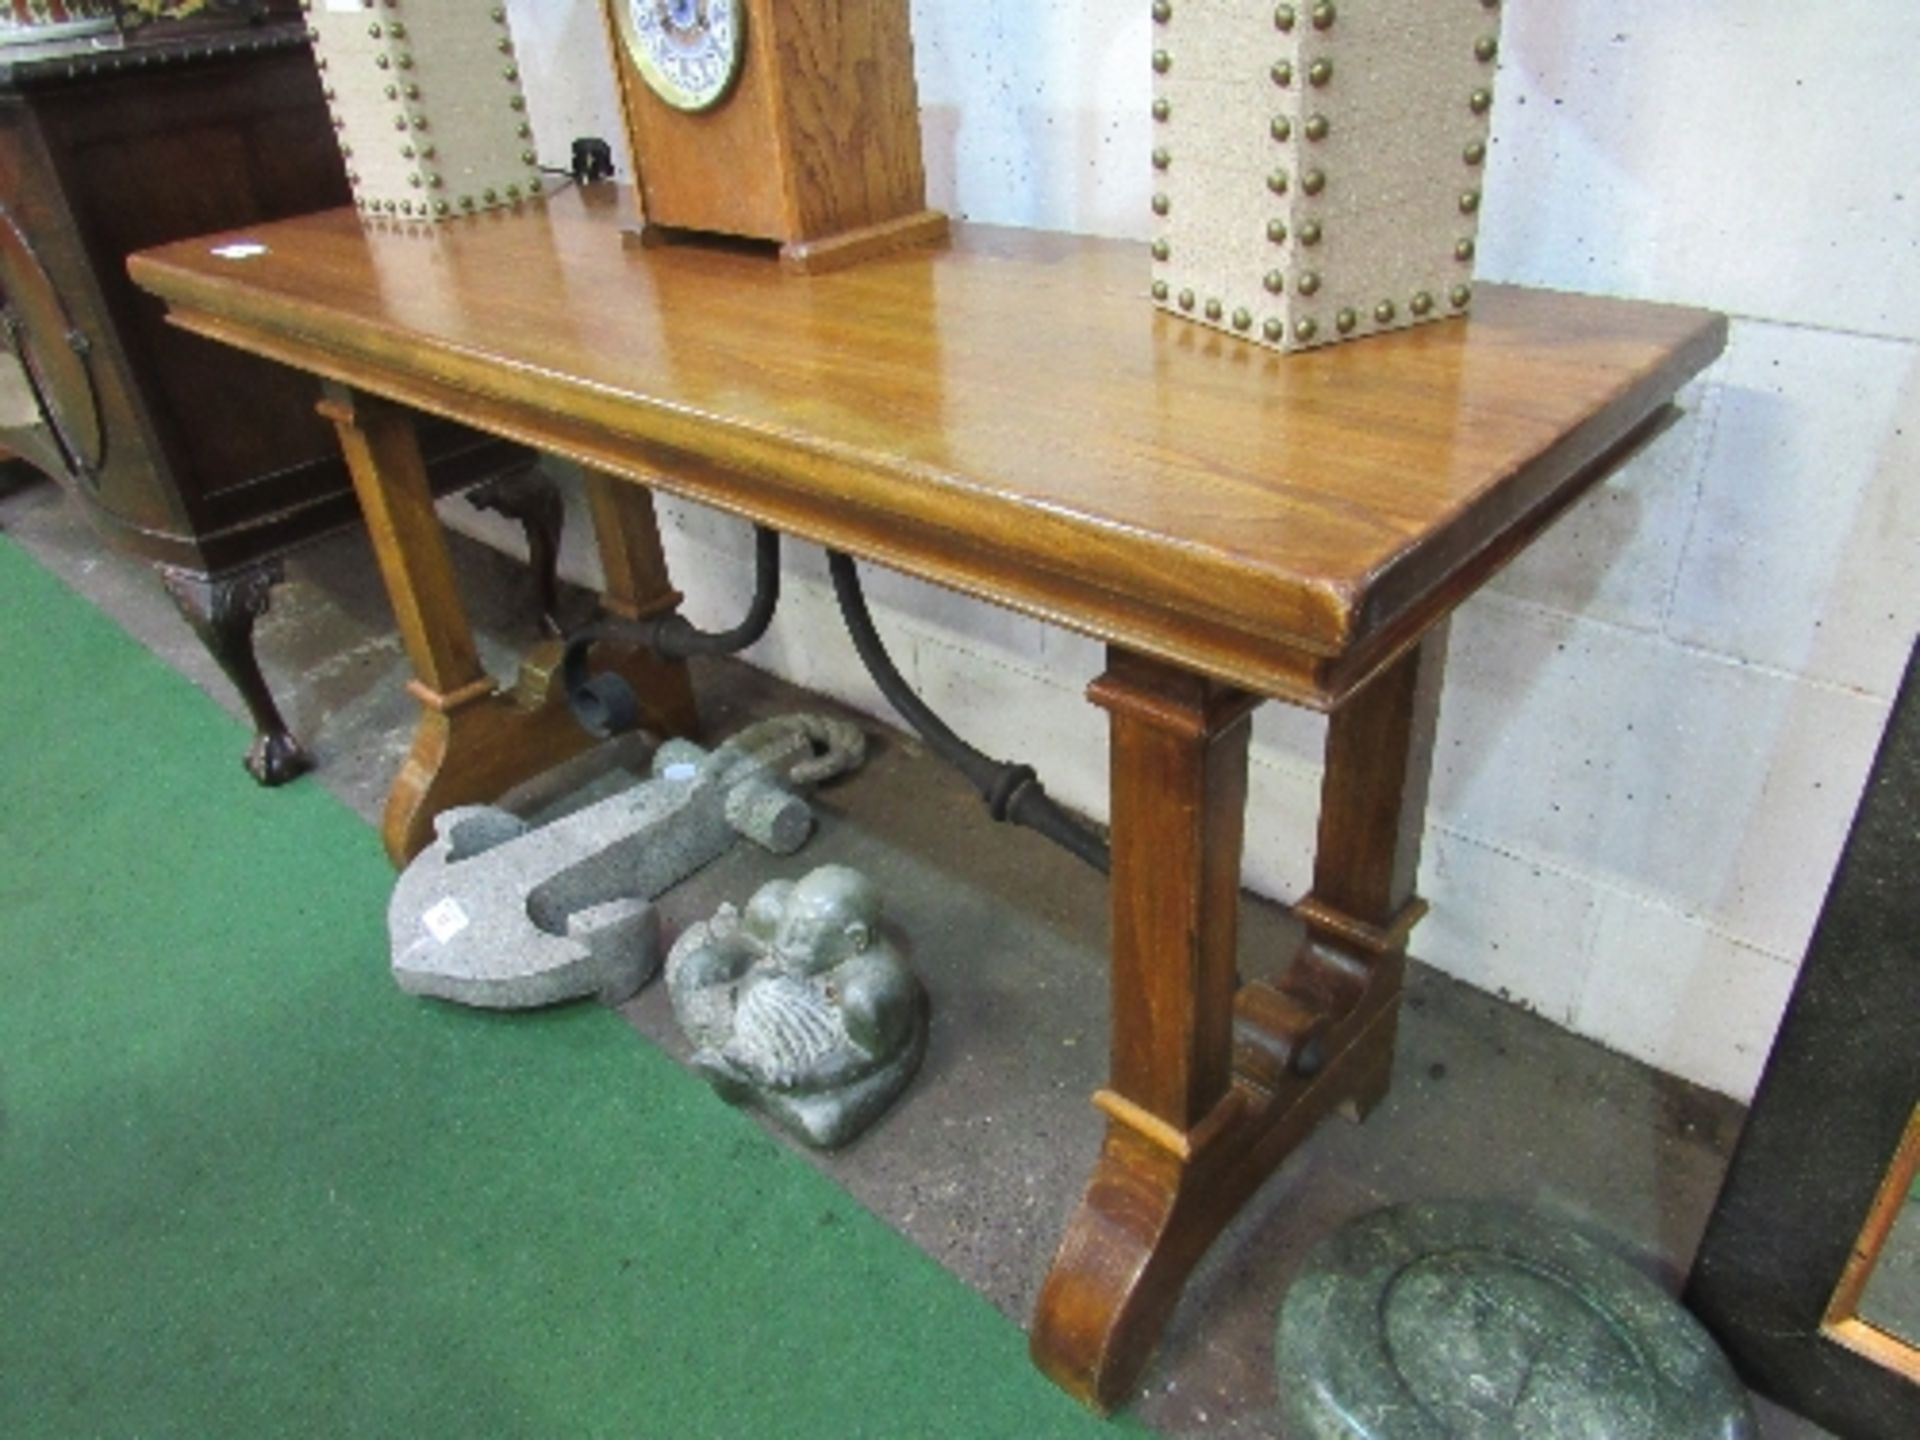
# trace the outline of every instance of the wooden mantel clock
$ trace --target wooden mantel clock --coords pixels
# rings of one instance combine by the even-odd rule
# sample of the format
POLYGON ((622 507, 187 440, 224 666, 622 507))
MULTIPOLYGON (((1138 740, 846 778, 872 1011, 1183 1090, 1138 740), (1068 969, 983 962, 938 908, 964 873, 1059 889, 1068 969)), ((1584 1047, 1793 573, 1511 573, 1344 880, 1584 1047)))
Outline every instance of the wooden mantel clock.
POLYGON ((645 215, 644 240, 654 241, 711 233, 775 242, 785 265, 811 273, 908 246, 938 242, 948 233, 946 216, 927 209, 908 0, 603 0, 645 215))

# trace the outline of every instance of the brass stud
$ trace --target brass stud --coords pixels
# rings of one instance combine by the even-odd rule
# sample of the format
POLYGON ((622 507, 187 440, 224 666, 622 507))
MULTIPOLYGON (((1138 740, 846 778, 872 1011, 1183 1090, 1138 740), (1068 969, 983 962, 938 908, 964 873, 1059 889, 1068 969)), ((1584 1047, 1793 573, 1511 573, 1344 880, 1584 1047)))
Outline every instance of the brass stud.
POLYGON ((1383 300, 1375 307, 1374 318, 1378 324, 1389 324, 1396 318, 1397 312, 1396 305, 1390 300, 1383 300))
POLYGON ((382 27, 377 21, 369 25, 368 34, 370 38, 378 39, 382 37, 383 31, 382 27))
POLYGON ((1164 98, 1156 98, 1152 104, 1151 111, 1155 120, 1164 122, 1170 118, 1171 110, 1170 103, 1164 98))
POLYGON ((1323 31, 1331 28, 1335 22, 1336 14, 1334 5, 1328 0, 1322 0, 1314 5, 1311 12, 1311 20, 1314 28, 1323 31))
POLYGON ((1165 50, 1154 50, 1152 57, 1152 67, 1155 73, 1164 75, 1170 71, 1172 64, 1171 55, 1165 50))
POLYGON ((409 185, 415 188, 421 187, 423 183, 422 177, 417 173, 411 173, 408 178, 409 185))
POLYGON ((513 44, 510 38, 503 37, 497 41, 497 48, 500 53, 507 54, 511 54, 513 50, 513 44))
POLYGON ((1170 167, 1171 160, 1170 151, 1164 147, 1156 147, 1152 153, 1152 164, 1155 169, 1164 171, 1170 167))
POLYGON ((1170 257, 1170 243, 1164 239, 1157 239, 1152 242, 1151 253, 1154 260, 1158 262, 1166 262, 1170 257))
POLYGON ((536 175, 529 179, 527 186, 527 192, 530 197, 540 194, 543 189, 543 182, 540 176, 536 175))
POLYGON ((408 123, 405 115, 395 116, 394 124, 396 129, 403 131, 408 128, 408 123))
POLYGON ((1456 261, 1469 262, 1474 259, 1476 251, 1475 241, 1471 237, 1458 240, 1453 250, 1456 261))
POLYGON ((1459 209, 1464 214, 1472 214, 1478 210, 1481 198, 1480 193, 1476 188, 1462 192, 1459 198, 1459 209))
POLYGON ((1316 196, 1324 190, 1327 183, 1325 173, 1317 168, 1312 168, 1303 173, 1301 181, 1301 188, 1308 196, 1316 196))
POLYGON ((1296 22, 1296 14, 1294 6, 1290 4, 1281 4, 1276 7, 1274 15, 1274 22, 1277 29, 1283 32, 1291 32, 1296 22))
POLYGON ((1270 134, 1274 140, 1284 143, 1291 139, 1292 129, 1292 124, 1289 118, 1283 115, 1275 115, 1270 122, 1270 134))
POLYGON ((496 6, 490 12, 490 17, 497 23, 506 23, 506 12, 504 8, 496 6))
POLYGON ((1320 222, 1316 220, 1309 220, 1301 224, 1298 234, 1298 242, 1304 246, 1313 246, 1318 244, 1322 238, 1322 227, 1320 222))
POLYGON ((1463 284, 1453 286, 1449 294, 1449 299, 1452 306, 1456 309, 1462 309, 1467 307, 1471 298, 1471 288, 1463 284))
POLYGON ((489 204, 493 204, 497 202, 498 198, 497 192, 490 188, 483 191, 482 198, 485 203, 489 204))
POLYGON ((1309 297, 1317 293, 1321 287, 1321 277, 1316 271, 1304 271, 1296 283, 1296 289, 1299 294, 1309 297))
POLYGON ((1190 289, 1183 289, 1179 293, 1177 302, 1181 309, 1188 311, 1193 309, 1195 302, 1194 292, 1190 289))
POLYGON ((1316 87, 1325 87, 1330 81, 1333 74, 1332 61, 1323 57, 1312 62, 1308 69, 1307 76, 1309 83, 1316 87))
POLYGON ((525 109, 525 100, 523 96, 516 94, 509 99, 509 108, 517 111, 525 109))
POLYGON ((426 177, 429 188, 442 188, 444 182, 442 177, 437 174, 430 174, 426 177))
POLYGON ((399 97, 399 90, 397 85, 389 84, 384 87, 384 93, 386 98, 390 100, 397 100, 399 97))
POLYGON ((1278 295, 1284 291, 1284 274, 1278 270, 1272 270, 1267 273, 1263 281, 1265 289, 1270 293, 1278 295))
POLYGON ((1308 141, 1319 142, 1326 138, 1330 129, 1329 121, 1324 115, 1316 114, 1308 118, 1303 127, 1303 132, 1308 141))
POLYGON ((1486 158, 1486 147, 1483 142, 1476 140, 1467 145, 1463 152, 1463 161, 1470 166, 1480 166, 1486 158))
POLYGON ((417 115, 412 118, 412 125, 414 129, 422 131, 428 128, 428 121, 426 116, 422 115, 417 115))
POLYGON ((1317 334, 1317 322, 1311 317, 1303 317, 1295 322, 1294 331, 1295 338, 1302 343, 1311 342, 1317 334))
POLYGON ((503 68, 502 73, 504 79, 510 82, 518 81, 519 77, 519 72, 516 65, 509 64, 503 68))
POLYGON ((538 158, 536 153, 532 150, 522 151, 522 162, 530 166, 538 165, 538 158))
POLYGON ((1476 59, 1484 63, 1490 63, 1496 59, 1498 52, 1498 43, 1494 37, 1482 37, 1475 43, 1474 52, 1476 59))
POLYGON ((1267 239, 1274 244, 1284 244, 1288 237, 1288 228, 1282 220, 1272 219, 1267 223, 1266 230, 1267 239))
POLYGON ((397 39, 404 38, 406 34, 406 30, 403 24, 399 22, 391 22, 388 27, 388 32, 390 36, 397 39))
POLYGON ((475 206, 474 198, 470 195, 464 195, 459 197, 458 204, 464 210, 472 210, 475 206))
POLYGON ((1163 217, 1170 213, 1171 206, 1169 197, 1163 193, 1157 193, 1152 196, 1151 207, 1154 214, 1163 217))
POLYGON ((1356 311, 1350 307, 1345 307, 1338 311, 1335 318, 1335 325, 1337 332, 1343 335, 1350 333, 1356 326, 1358 318, 1356 311))
POLYGON ((436 153, 436 147, 431 144, 423 144, 419 149, 419 154, 422 159, 432 159, 436 153))
POLYGON ((1282 341, 1285 333, 1285 328, 1282 322, 1276 318, 1270 318, 1263 324, 1263 334, 1266 340, 1273 343, 1278 343, 1282 341))
POLYGON ((1269 174, 1266 184, 1269 190, 1276 195, 1284 195, 1288 188, 1288 177, 1285 171, 1277 170, 1269 174))
POLYGON ((352 158, 354 152, 352 146, 343 144, 340 148, 343 158, 352 158))
POLYGON ((1232 315, 1232 326, 1239 331, 1245 331, 1251 328, 1253 321, 1253 317, 1250 311, 1244 308, 1237 308, 1232 315))
POLYGON ((1469 110, 1475 114, 1484 114, 1490 109, 1492 101, 1491 91, 1485 88, 1477 88, 1469 95, 1469 110))
POLYGON ((450 213, 451 207, 447 201, 442 199, 434 201, 434 213, 439 216, 445 216, 450 213))
POLYGON ((1152 283, 1152 297, 1159 302, 1165 302, 1169 294, 1169 287, 1165 281, 1157 280, 1152 283))
POLYGON ((389 56, 383 53, 375 57, 375 63, 378 68, 387 69, 391 67, 391 60, 389 56))
POLYGON ((1216 298, 1209 298, 1204 305, 1204 313, 1207 319, 1218 322, 1224 313, 1224 308, 1221 302, 1216 298))
POLYGON ((1168 0, 1154 0, 1152 8, 1153 19, 1156 23, 1165 24, 1171 20, 1172 8, 1168 0))
POLYGON ((506 192, 509 199, 513 201, 518 201, 521 194, 520 187, 516 184, 510 184, 507 188, 506 192))
POLYGON ((1424 317, 1431 312, 1433 305, 1433 300, 1430 293, 1424 290, 1414 293, 1409 302, 1409 309, 1415 317, 1424 317))
POLYGON ((1274 63, 1269 73, 1275 85, 1284 88, 1291 85, 1293 78, 1293 66, 1291 62, 1283 59, 1274 63))

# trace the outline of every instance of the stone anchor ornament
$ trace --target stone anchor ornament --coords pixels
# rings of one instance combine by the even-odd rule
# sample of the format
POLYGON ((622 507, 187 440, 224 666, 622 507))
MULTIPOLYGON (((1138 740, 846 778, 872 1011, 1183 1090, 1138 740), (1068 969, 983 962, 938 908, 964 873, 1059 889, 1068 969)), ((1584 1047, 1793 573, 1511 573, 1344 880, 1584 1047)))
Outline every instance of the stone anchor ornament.
POLYGON ((684 740, 669 740, 653 756, 653 778, 537 829, 496 806, 459 807, 436 817, 436 840, 406 868, 396 885, 388 913, 394 977, 404 991, 485 1008, 529 1008, 594 994, 614 1005, 629 998, 658 971, 661 949, 655 897, 717 858, 742 834, 776 854, 792 854, 812 833, 812 809, 794 790, 852 770, 864 759, 864 735, 851 723, 810 714, 781 717, 750 726, 710 753, 684 740))
POLYGON ((729 1103, 755 1105, 803 1142, 820 1149, 835 1149, 854 1139, 886 1110, 919 1068, 927 1041, 928 1007, 923 987, 879 929, 881 904, 873 882, 849 867, 827 864, 798 881, 772 881, 753 894, 743 914, 730 903, 680 936, 667 959, 667 984, 678 1021, 695 1050, 691 1063, 729 1103))

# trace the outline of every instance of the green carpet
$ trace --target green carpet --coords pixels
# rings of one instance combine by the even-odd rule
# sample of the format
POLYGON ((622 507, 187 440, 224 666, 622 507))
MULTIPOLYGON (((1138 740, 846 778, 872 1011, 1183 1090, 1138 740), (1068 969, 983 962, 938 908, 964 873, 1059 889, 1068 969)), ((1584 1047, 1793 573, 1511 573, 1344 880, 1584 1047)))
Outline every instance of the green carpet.
POLYGON ((310 781, 277 793, 257 790, 236 763, 245 739, 235 722, 12 546, 0 540, 0 1267, 0 1437, 566 1437, 1040 1436, 1112 1433, 1037 1377, 1018 1329, 596 1004, 504 1019, 403 997, 387 978, 383 914, 391 877, 372 831, 310 781))

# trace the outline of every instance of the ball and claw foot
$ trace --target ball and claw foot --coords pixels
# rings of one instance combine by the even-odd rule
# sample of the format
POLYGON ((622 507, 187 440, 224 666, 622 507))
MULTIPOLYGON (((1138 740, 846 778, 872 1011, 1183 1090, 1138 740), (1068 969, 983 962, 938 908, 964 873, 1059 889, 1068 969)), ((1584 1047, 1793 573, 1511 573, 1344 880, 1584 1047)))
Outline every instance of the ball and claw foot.
POLYGON ((276 787, 285 784, 312 770, 312 759, 292 735, 284 731, 258 733, 243 763, 249 774, 263 787, 276 787))

